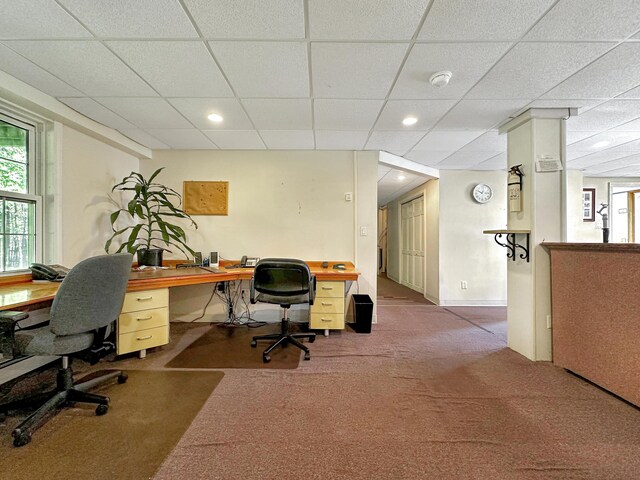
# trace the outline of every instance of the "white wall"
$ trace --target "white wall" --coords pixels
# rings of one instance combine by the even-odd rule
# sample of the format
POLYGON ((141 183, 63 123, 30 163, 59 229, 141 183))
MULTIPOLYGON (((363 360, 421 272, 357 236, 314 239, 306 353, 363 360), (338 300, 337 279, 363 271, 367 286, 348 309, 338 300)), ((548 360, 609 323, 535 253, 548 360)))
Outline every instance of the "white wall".
POLYGON ((506 171, 441 171, 440 182, 440 259, 440 305, 506 305, 506 273, 507 265, 506 250, 495 243, 494 236, 482 234, 483 230, 505 228, 507 223, 506 200, 506 171), (488 203, 480 204, 474 201, 471 194, 473 187, 479 183, 489 184, 493 191, 493 197, 488 203), (469 288, 462 290, 460 281, 466 281, 469 288))
POLYGON ((59 156, 57 160, 56 170, 59 174, 56 194, 58 198, 57 220, 60 258, 51 259, 70 268, 81 260, 94 255, 104 254, 104 245, 109 236, 110 229, 109 216, 116 207, 109 197, 112 186, 132 171, 137 171, 139 167, 139 160, 133 156, 66 126, 56 130, 59 156))
MULTIPOLYGON (((140 170, 147 176, 159 167, 166 167, 156 180, 182 193, 184 180, 229 181, 229 214, 225 216, 194 216, 199 230, 187 230, 189 246, 204 253, 217 249, 223 259, 238 259, 243 255, 263 257, 291 257, 309 260, 336 260, 353 261, 362 274, 358 283, 359 292, 369 294, 375 302, 376 292, 377 152, 323 151, 154 151, 153 159, 141 161, 140 170), (368 227, 368 236, 359 236, 360 226, 368 227), (346 192, 354 193, 354 201, 345 201, 346 192)), ((171 289, 172 318, 200 314, 211 292, 210 286, 171 289)), ((214 317, 222 313, 219 305, 210 309, 214 317)))

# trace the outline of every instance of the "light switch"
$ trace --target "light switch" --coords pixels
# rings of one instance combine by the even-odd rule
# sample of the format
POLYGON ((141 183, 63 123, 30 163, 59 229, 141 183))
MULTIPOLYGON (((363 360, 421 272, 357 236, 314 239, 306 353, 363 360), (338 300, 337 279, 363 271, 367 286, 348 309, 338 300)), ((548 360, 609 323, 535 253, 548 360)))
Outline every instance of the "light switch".
POLYGON ((349 202, 352 201, 353 196, 352 193, 353 192, 349 192, 345 193, 345 201, 349 202))
POLYGON ((367 236, 367 228, 366 226, 362 226, 361 228, 360 226, 360 235, 363 236, 367 236))

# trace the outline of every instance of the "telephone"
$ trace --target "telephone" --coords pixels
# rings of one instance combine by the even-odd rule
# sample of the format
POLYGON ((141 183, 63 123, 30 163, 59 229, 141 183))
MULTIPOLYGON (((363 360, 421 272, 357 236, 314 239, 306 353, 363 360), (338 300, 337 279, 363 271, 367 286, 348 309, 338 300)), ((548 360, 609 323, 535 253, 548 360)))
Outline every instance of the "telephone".
POLYGON ((32 280, 44 280, 57 282, 61 282, 69 271, 68 269, 59 265, 46 265, 38 263, 33 263, 30 268, 32 272, 32 280))
POLYGON ((255 267, 260 258, 255 257, 248 257, 245 255, 246 256, 242 256, 240 263, 240 268, 255 267))

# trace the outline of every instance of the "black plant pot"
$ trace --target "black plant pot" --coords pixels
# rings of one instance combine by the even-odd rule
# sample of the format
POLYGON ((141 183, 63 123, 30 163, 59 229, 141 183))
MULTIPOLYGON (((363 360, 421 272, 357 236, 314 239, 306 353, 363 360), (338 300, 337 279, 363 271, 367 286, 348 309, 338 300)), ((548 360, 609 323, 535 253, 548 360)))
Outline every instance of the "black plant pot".
POLYGON ((162 266, 163 249, 159 248, 154 249, 142 249, 137 251, 137 260, 139 266, 145 265, 146 266, 162 266))

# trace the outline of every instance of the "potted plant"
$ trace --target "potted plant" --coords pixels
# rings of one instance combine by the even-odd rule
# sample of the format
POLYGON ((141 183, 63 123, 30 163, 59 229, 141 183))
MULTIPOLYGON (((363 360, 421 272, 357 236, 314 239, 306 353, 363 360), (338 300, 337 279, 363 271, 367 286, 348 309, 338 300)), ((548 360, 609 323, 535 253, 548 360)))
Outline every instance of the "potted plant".
POLYGON ((126 208, 121 208, 110 215, 110 221, 113 233, 105 244, 105 251, 108 253, 113 241, 120 236, 127 239, 120 245, 116 253, 126 250, 130 253, 137 253, 138 265, 162 266, 162 254, 164 250, 171 252, 166 246, 174 246, 184 253, 187 258, 196 254, 186 243, 186 235, 183 228, 170 221, 176 219, 187 219, 197 230, 197 225, 193 219, 180 208, 182 197, 174 190, 153 181, 164 168, 157 169, 147 180, 138 172, 133 172, 112 188, 112 192, 117 190, 125 192, 133 192, 133 197, 128 203, 126 208), (116 229, 116 223, 122 214, 134 221, 128 226, 120 229, 116 229))

